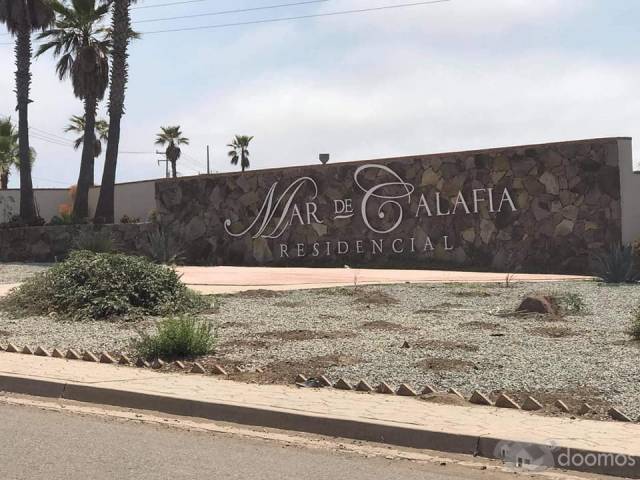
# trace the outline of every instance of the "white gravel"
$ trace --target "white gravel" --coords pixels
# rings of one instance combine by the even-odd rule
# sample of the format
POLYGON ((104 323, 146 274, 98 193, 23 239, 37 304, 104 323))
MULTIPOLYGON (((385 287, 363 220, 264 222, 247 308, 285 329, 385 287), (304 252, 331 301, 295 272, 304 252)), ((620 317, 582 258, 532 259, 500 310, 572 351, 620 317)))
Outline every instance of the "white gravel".
MULTIPOLYGON (((396 385, 404 381, 416 387, 429 384, 440 387, 454 387, 467 392, 474 389, 558 393, 566 396, 578 392, 619 406, 635 418, 640 414, 640 342, 633 342, 627 334, 633 309, 637 306, 640 286, 602 286, 592 282, 566 282, 551 284, 515 283, 510 289, 500 285, 400 285, 358 288, 356 294, 349 288, 221 296, 219 313, 209 316, 218 323, 221 359, 256 367, 284 361, 294 363, 318 356, 337 355, 356 360, 330 367, 326 373, 333 378, 343 376, 352 382, 364 378, 372 384, 383 380, 396 385), (513 310, 524 296, 535 292, 576 293, 584 300, 587 312, 555 320, 532 316, 526 317, 500 314, 513 310), (282 340, 279 334, 295 330, 318 332, 320 338, 304 340, 282 340), (572 335, 553 339, 543 334, 547 328, 562 329, 572 335), (363 325, 369 322, 391 322, 386 328, 369 328, 363 325), (437 368, 426 368, 418 364, 429 357, 437 368), (406 339, 411 348, 400 348, 406 339), (463 362, 451 369, 451 361, 463 362), (395 302, 385 301, 385 294, 395 302)), ((49 347, 118 351, 130 349, 130 343, 140 329, 152 329, 153 319, 137 324, 122 322, 74 322, 48 317, 14 319, 0 312, 0 343, 11 341, 18 345, 43 345, 49 347)), ((1 282, 25 275, 0 264, 1 282)))

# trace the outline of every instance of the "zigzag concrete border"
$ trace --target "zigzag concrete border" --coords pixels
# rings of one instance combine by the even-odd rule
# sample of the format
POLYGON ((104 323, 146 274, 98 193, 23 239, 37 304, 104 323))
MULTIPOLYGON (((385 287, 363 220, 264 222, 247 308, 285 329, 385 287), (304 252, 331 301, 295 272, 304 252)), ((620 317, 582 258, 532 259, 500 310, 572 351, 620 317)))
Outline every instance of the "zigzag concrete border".
MULTIPOLYGON (((531 396, 527 396, 521 406, 506 393, 501 392, 493 403, 489 396, 477 390, 473 390, 468 398, 455 388, 439 391, 431 385, 424 386, 420 394, 410 386, 406 384, 401 384, 395 389, 386 382, 382 381, 376 388, 372 387, 366 380, 362 379, 354 386, 343 378, 338 378, 335 382, 331 382, 326 376, 308 379, 304 374, 298 374, 293 382, 300 387, 333 388, 352 391, 416 397, 422 395, 429 395, 447 393, 458 397, 463 400, 476 405, 532 411, 539 411, 545 408, 544 404, 531 396)), ((111 364, 117 363, 121 365, 142 368, 160 369, 168 363, 157 357, 150 364, 145 358, 137 358, 134 363, 125 353, 120 353, 117 360, 105 350, 98 355, 85 349, 81 354, 71 348, 64 354, 55 347, 51 353, 45 348, 39 345, 34 349, 29 346, 24 346, 21 350, 10 341, 5 349, 0 345, 0 351, 33 355, 111 364)), ((208 374, 227 376, 228 373, 223 366, 216 364, 212 367, 210 372, 199 363, 195 362, 190 370, 182 361, 175 361, 171 363, 182 370, 192 374, 208 374)), ((551 405, 558 413, 584 415, 598 413, 589 403, 584 403, 573 413, 563 400, 558 398, 551 405)), ((610 406, 606 413, 613 421, 632 422, 634 421, 620 409, 614 406, 610 406)), ((235 368, 241 373, 245 371, 237 367, 235 368)), ((261 368, 255 370, 261 372, 261 368)))

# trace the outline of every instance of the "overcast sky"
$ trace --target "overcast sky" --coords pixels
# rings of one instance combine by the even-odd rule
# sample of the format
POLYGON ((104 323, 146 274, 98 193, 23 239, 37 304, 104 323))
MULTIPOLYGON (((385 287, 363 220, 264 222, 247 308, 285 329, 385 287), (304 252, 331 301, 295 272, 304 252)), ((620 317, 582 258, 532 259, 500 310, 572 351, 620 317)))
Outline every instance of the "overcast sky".
MULTIPOLYGON (((212 147, 212 168, 217 171, 231 171, 225 146, 235 134, 253 135, 251 169, 318 162, 318 152, 331 152, 332 161, 341 161, 608 136, 633 136, 640 131, 640 101, 637 94, 640 83, 640 3, 636 0, 453 0, 445 3, 358 14, 186 32, 147 34, 132 46, 126 116, 123 120, 121 150, 146 154, 120 154, 118 182, 163 176, 164 168, 156 163, 154 139, 160 125, 180 124, 191 141, 177 169, 189 176, 205 169, 206 144, 212 147)), ((35 61, 30 121, 34 131, 71 139, 62 131, 70 115, 82 113, 82 103, 73 97, 70 82, 58 82, 50 55, 35 61)), ((330 0, 321 3, 245 13, 135 24, 141 32, 339 11, 405 3, 411 0, 330 0)), ((40 135, 31 142, 39 153, 33 177, 36 186, 64 187, 76 183, 80 153, 67 146, 45 142, 40 135)), ((134 21, 294 2, 285 0, 203 0, 188 4, 134 10, 134 21)), ((15 113, 12 45, 0 45, 0 115, 15 113)), ((137 6, 154 6, 171 0, 143 0, 137 6)), ((101 179, 102 161, 96 164, 96 180, 101 179)), ((2 35, 0 43, 11 42, 11 37, 2 35)), ((17 174, 9 185, 17 187, 17 174)))

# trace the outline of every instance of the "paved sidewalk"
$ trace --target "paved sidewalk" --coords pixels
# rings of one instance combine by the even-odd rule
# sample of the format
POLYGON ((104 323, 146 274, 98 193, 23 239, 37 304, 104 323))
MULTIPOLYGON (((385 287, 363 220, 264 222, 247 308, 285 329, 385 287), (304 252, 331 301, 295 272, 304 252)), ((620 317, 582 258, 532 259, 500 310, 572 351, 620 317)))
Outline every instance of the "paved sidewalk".
MULTIPOLYGON (((507 277, 506 273, 451 271, 423 270, 363 269, 335 268, 248 267, 232 267, 226 266, 208 267, 186 266, 177 268, 186 284, 203 293, 233 293, 241 291, 260 289, 279 290, 292 290, 344 286, 382 284, 405 283, 486 283, 504 282, 507 277)), ((510 281, 539 282, 578 280, 585 280, 591 277, 563 275, 517 274, 510 281)))
MULTIPOLYGON (((260 289, 275 290, 292 290, 325 288, 342 286, 365 285, 408 283, 496 283, 505 282, 507 273, 419 270, 366 269, 331 268, 245 267, 218 266, 214 267, 182 266, 176 269, 182 276, 182 280, 193 289, 205 294, 230 294, 243 291, 260 289)), ((587 280, 591 277, 564 275, 517 274, 509 278, 513 282, 543 282, 581 280, 587 280)), ((20 284, 0 284, 0 296, 5 295, 13 288, 20 284)))
MULTIPOLYGON (((639 462, 630 470, 620 470, 627 476, 640 477, 640 425, 633 424, 538 416, 520 411, 477 406, 452 406, 429 403, 415 399, 390 395, 357 393, 332 389, 300 389, 292 386, 245 384, 210 376, 160 373, 150 370, 0 352, 0 390, 85 401, 187 415, 246 424, 310 432, 422 448, 495 457, 495 450, 501 440, 541 446, 558 446, 576 452, 599 452, 633 456, 639 462)), ((600 473, 614 473, 607 469, 600 473)))

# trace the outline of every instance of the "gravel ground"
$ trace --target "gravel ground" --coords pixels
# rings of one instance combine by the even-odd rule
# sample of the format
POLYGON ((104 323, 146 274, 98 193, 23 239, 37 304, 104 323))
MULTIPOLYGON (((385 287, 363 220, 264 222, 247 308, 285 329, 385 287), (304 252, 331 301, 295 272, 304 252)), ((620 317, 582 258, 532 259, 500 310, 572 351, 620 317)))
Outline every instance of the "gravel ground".
POLYGON ((30 276, 36 273, 46 270, 49 267, 45 264, 30 264, 8 263, 0 263, 0 284, 9 284, 18 283, 23 281, 30 276))
MULTIPOLYGON (((567 400, 587 400, 595 406, 605 402, 618 406, 635 418, 640 414, 640 342, 633 342, 626 333, 640 286, 601 286, 594 282, 567 282, 548 284, 515 283, 509 289, 503 285, 400 285, 283 292, 252 292, 218 297, 219 311, 209 317, 218 324, 219 346, 215 360, 225 364, 265 369, 265 378, 254 375, 245 379, 253 381, 291 381, 291 372, 314 373, 319 368, 333 378, 343 377, 354 382, 362 378, 373 384, 383 380, 396 385, 402 382, 418 387, 428 384, 443 388, 454 387, 466 392, 476 389, 491 392, 502 390, 518 396, 527 391, 539 396, 554 395, 567 400), (525 295, 537 292, 579 295, 585 305, 583 312, 555 319, 539 316, 518 316, 511 313, 525 295), (273 370, 284 370, 284 376, 266 377, 273 370), (411 348, 401 348, 405 340, 411 348)), ((130 343, 140 329, 152 330, 154 320, 134 324, 122 322, 71 322, 49 317, 14 319, 0 312, 0 341, 52 347, 117 351, 130 349, 130 343)))

